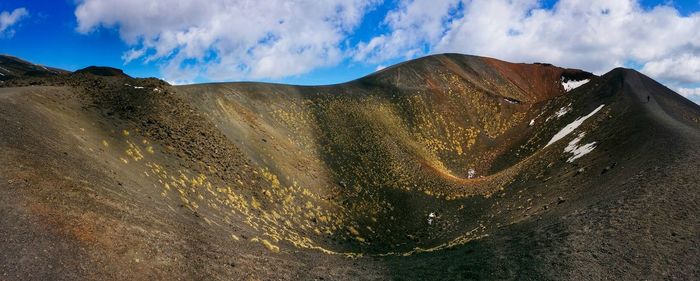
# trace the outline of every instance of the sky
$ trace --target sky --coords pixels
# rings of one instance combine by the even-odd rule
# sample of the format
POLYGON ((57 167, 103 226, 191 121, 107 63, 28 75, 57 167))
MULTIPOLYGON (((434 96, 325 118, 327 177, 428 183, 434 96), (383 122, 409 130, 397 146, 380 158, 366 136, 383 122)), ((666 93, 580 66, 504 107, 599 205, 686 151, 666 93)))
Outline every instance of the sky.
POLYGON ((201 0, 0 0, 0 53, 17 56, 35 63, 71 70, 93 65, 118 67, 134 77, 157 77, 174 84, 233 81, 258 81, 308 85, 331 84, 353 80, 393 64, 426 55, 449 52, 486 56, 514 62, 546 62, 565 67, 580 68, 600 75, 618 66, 633 68, 659 81, 695 102, 700 104, 700 0, 404 0, 301 0, 295 1, 201 0))

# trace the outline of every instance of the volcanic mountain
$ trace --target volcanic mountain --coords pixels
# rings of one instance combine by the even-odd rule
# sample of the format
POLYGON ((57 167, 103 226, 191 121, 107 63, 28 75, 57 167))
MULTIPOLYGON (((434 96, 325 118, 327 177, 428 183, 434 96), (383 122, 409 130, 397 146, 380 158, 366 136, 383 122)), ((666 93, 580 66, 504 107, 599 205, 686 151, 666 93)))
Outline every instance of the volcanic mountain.
POLYGON ((172 86, 160 80, 131 78, 116 68, 92 67, 71 73, 48 68, 44 75, 28 75, 38 66, 16 59, 1 58, 0 104, 0 280, 463 280, 478 279, 501 280, 700 279, 699 218, 700 107, 637 71, 619 68, 602 75, 544 64, 515 64, 484 57, 444 54, 412 60, 347 83, 323 86, 299 86, 262 83, 231 83, 172 86))
POLYGON ((4 55, 0 55, 0 81, 19 78, 34 77, 43 77, 68 74, 70 72, 63 70, 34 64, 12 56, 4 55))

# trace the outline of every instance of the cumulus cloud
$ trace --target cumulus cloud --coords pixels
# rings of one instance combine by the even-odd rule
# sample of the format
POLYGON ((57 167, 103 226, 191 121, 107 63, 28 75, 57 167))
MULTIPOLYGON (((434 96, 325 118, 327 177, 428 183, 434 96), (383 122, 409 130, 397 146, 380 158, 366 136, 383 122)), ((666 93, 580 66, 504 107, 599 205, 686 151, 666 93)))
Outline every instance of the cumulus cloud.
POLYGON ((694 54, 690 52, 686 53, 682 52, 678 54, 672 54, 666 57, 650 61, 644 65, 641 71, 658 79, 675 81, 683 83, 695 83, 700 81, 700 54, 694 54))
POLYGON ((357 27, 366 11, 376 4, 377 0, 275 1, 215 0, 206 1, 192 0, 173 1, 165 0, 142 1, 138 0, 79 0, 75 13, 78 23, 77 32, 87 33, 100 28, 117 28, 122 39, 134 47, 122 55, 126 63, 134 60, 159 61, 165 79, 176 82, 187 82, 202 76, 214 80, 277 78, 305 73, 316 68, 338 64, 346 55, 343 47, 350 32, 357 27))
POLYGON ((0 36, 4 36, 11 37, 13 36, 15 31, 11 28, 21 20, 25 18, 29 15, 28 11, 24 8, 17 8, 11 12, 5 11, 0 12, 0 36))
POLYGON ((383 22, 392 32, 377 36, 366 42, 359 43, 353 57, 357 61, 372 63, 377 63, 396 58, 405 58, 409 59, 426 52, 426 44, 437 42, 443 35, 459 4, 459 0, 429 1, 422 1, 401 1, 397 9, 388 13, 383 22))
POLYGON ((699 104, 700 104, 700 88, 692 88, 680 87, 676 89, 677 92, 687 98, 699 104))
POLYGON ((389 31, 358 45, 356 58, 362 60, 368 57, 381 60, 406 56, 413 56, 431 53, 456 52, 488 56, 511 61, 533 62, 540 61, 565 66, 581 68, 601 74, 617 66, 632 65, 641 65, 641 71, 657 79, 677 83, 700 82, 700 13, 683 16, 673 7, 661 5, 646 10, 633 0, 560 0, 551 8, 544 8, 539 0, 497 0, 445 1, 437 6, 432 0, 413 0, 402 5, 390 13, 386 20, 389 31), (406 19, 401 25, 394 24, 395 19, 406 19), (385 43, 393 40, 387 38, 394 38, 400 43, 385 43), (403 40, 409 34, 409 40, 403 40))

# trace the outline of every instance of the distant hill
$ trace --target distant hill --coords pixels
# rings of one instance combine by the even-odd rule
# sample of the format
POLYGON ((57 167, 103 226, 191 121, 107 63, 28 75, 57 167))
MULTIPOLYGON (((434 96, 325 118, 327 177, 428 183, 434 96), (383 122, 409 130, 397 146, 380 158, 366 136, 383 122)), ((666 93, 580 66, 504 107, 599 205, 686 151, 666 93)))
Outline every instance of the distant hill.
POLYGON ((91 66, 86 68, 84 68, 76 71, 73 73, 80 74, 91 74, 99 76, 104 76, 125 77, 123 78, 130 77, 127 75, 120 69, 109 67, 105 67, 91 66))
POLYGON ((68 71, 50 67, 35 64, 22 60, 18 58, 6 55, 0 55, 0 80, 8 80, 12 78, 33 77, 43 77, 63 74, 67 74, 68 71))

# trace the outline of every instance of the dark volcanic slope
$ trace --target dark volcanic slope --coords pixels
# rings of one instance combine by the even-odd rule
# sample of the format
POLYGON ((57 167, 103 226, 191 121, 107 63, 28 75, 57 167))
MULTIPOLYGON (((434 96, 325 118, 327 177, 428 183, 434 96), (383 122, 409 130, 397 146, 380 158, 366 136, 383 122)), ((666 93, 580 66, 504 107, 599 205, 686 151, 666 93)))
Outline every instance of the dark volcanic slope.
POLYGON ((582 71, 541 64, 514 64, 487 58, 449 54, 410 61, 346 84, 312 87, 257 83, 210 84, 173 87, 154 79, 133 79, 114 69, 96 68, 44 78, 12 78, 0 90, 1 159, 0 179, 0 280, 53 279, 123 279, 305 280, 388 279, 411 280, 521 279, 698 279, 698 169, 700 132, 700 107, 634 70, 616 69, 600 77, 582 71), (591 81, 567 93, 562 84, 585 79, 591 81))
POLYGON ((67 74, 68 72, 64 70, 34 64, 15 57, 4 55, 0 55, 0 81, 3 81, 11 79, 30 77, 43 77, 67 74))

